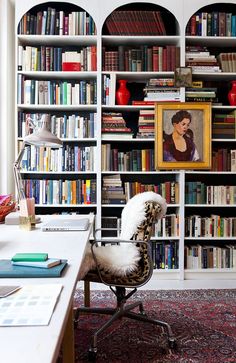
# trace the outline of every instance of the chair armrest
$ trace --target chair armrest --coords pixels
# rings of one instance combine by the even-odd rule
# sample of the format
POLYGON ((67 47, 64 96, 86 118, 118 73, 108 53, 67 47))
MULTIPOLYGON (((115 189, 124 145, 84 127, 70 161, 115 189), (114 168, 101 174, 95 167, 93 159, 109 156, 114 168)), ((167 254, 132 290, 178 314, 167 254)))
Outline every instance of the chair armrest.
MULTIPOLYGON (((102 227, 104 228, 99 228, 95 229, 94 233, 94 237, 96 238, 96 234, 99 232, 111 230, 116 231, 118 232, 119 230, 119 228, 106 228, 102 227)), ((116 238, 118 237, 113 237, 116 238)), ((107 238, 109 238, 108 236, 107 238)))

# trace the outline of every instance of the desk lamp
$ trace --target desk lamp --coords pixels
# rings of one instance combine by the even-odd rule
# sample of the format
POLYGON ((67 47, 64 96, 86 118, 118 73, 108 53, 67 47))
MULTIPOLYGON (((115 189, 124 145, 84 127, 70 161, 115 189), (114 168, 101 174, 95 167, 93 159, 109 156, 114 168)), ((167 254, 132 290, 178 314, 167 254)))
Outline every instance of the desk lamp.
POLYGON ((25 146, 30 145, 48 147, 55 148, 59 148, 63 145, 62 141, 48 130, 46 126, 46 116, 44 113, 39 121, 40 127, 36 126, 31 120, 29 121, 30 127, 34 129, 33 133, 28 135, 24 138, 22 146, 17 158, 13 165, 14 175, 18 196, 20 211, 20 225, 25 226, 26 229, 31 229, 31 225, 35 224, 34 198, 26 198, 26 197, 20 170, 21 163, 25 150, 25 146))

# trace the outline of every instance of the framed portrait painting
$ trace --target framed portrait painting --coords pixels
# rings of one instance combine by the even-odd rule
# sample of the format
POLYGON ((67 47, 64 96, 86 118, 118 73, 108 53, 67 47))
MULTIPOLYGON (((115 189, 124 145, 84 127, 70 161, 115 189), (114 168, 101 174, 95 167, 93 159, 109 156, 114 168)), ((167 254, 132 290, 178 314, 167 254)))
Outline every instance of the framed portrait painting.
POLYGON ((211 103, 203 102, 205 103, 164 102, 162 103, 156 103, 155 110, 155 161, 156 169, 211 169, 211 103))

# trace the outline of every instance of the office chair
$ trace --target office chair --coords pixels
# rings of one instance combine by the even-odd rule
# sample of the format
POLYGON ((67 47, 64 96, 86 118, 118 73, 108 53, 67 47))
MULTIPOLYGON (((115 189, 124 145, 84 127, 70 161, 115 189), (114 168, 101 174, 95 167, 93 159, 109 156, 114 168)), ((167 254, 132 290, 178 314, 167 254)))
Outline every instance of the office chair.
POLYGON ((165 322, 149 318, 145 312, 142 301, 137 301, 130 304, 126 304, 127 300, 137 291, 137 288, 147 283, 152 276, 153 270, 150 241, 153 224, 165 214, 166 210, 166 201, 159 195, 153 192, 145 192, 137 195, 130 199, 122 211, 121 222, 121 231, 119 239, 112 240, 97 238, 95 232, 95 238, 89 247, 88 254, 93 258, 93 262, 88 262, 88 255, 87 257, 87 267, 91 269, 86 273, 83 266, 84 281, 99 282, 109 286, 111 290, 116 296, 116 308, 110 308, 82 307, 76 308, 74 316, 75 327, 77 327, 80 313, 87 313, 106 314, 111 315, 110 319, 93 334, 91 345, 88 352, 89 360, 95 360, 97 351, 97 344, 98 336, 116 320, 125 317, 161 326, 165 328, 167 335, 170 348, 175 348, 176 340, 169 324, 165 322), (138 313, 131 311, 136 308, 139 309, 138 313), (133 289, 127 293, 126 288, 133 289), (91 268, 91 263, 95 266, 91 268))

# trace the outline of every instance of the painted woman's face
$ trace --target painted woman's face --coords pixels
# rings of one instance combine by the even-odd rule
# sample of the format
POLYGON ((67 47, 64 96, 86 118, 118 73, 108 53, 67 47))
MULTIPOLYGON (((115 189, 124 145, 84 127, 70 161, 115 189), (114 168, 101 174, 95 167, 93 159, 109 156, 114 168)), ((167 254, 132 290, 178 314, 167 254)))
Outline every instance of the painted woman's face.
POLYGON ((187 131, 189 128, 190 124, 190 120, 188 118, 184 118, 181 122, 178 123, 174 123, 173 125, 175 129, 178 133, 180 135, 184 135, 187 131))

